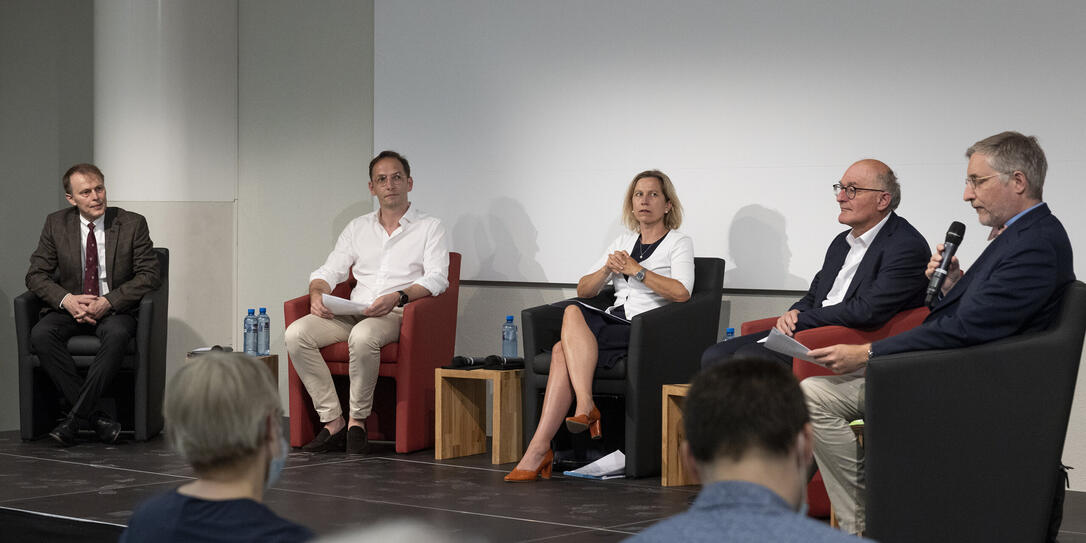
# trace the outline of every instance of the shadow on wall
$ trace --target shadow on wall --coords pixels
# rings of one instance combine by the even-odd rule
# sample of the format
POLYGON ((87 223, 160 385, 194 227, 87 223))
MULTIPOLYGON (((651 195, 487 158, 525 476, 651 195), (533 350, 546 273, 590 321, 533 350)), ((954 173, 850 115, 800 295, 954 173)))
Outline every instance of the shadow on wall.
POLYGON ((804 279, 789 272, 791 256, 785 229, 785 217, 780 212, 755 204, 742 207, 734 217, 730 227, 729 242, 730 264, 736 267, 726 270, 724 288, 758 288, 796 290, 804 290, 809 286, 804 279))
MULTIPOLYGON (((484 217, 472 216, 461 218, 452 229, 452 250, 461 252, 465 255, 462 272, 464 278, 511 282, 535 280, 545 275, 536 258, 538 251, 538 231, 528 218, 523 206, 511 198, 499 198, 493 202, 484 217)), ((519 327, 521 310, 552 301, 545 291, 539 288, 508 286, 461 286, 456 349, 458 354, 480 355, 500 352, 500 327, 506 315, 513 315, 519 327)))
POLYGON ((510 198, 498 198, 492 202, 488 211, 481 216, 468 216, 460 219, 452 229, 452 246, 454 251, 461 251, 465 256, 462 272, 463 279, 473 279, 516 282, 523 281, 536 281, 545 276, 542 267, 535 258, 539 251, 537 230, 530 220, 522 204, 510 198))
MULTIPOLYGON (((331 237, 332 245, 329 246, 327 252, 330 253, 343 230, 353 219, 371 212, 375 209, 371 198, 366 200, 356 202, 347 206, 334 217, 331 224, 331 237)), ((325 261, 322 259, 321 261, 312 263, 312 269, 315 269, 325 261)))

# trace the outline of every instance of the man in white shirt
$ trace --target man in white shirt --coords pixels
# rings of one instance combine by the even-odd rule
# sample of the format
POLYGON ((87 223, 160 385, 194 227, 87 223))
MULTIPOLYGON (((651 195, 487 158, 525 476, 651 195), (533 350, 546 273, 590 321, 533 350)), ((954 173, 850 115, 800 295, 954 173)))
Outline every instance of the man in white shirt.
MULTIPOLYGON (((821 269, 816 275, 806 295, 778 319, 775 328, 790 336, 800 330, 831 325, 863 329, 878 328, 900 311, 921 306, 927 282, 924 272, 930 252, 923 236, 907 221, 894 212, 900 201, 900 186, 894 173, 886 164, 874 159, 865 159, 852 164, 833 188, 840 211, 837 221, 851 227, 836 237, 829 246, 821 269)), ((757 342, 769 335, 767 331, 739 337, 710 347, 702 356, 702 366, 708 366, 740 355, 774 359, 791 368, 791 358, 769 350, 757 342)))
POLYGON ((382 151, 369 164, 369 190, 378 200, 379 210, 355 219, 344 229, 324 264, 310 275, 309 291, 312 313, 290 324, 286 331, 285 340, 290 359, 307 390, 324 427, 302 450, 313 452, 345 451, 358 454, 364 453, 368 442, 364 422, 370 414, 380 361, 380 348, 398 340, 404 305, 419 298, 440 295, 448 286, 448 247, 445 229, 439 220, 412 207, 407 197, 414 185, 407 159, 395 151, 382 151), (319 352, 320 347, 347 340, 349 350, 350 412, 345 420, 328 367, 319 352), (358 281, 351 294, 352 301, 370 305, 361 316, 336 316, 322 303, 322 295, 331 292, 335 285, 347 279, 350 271, 358 281))

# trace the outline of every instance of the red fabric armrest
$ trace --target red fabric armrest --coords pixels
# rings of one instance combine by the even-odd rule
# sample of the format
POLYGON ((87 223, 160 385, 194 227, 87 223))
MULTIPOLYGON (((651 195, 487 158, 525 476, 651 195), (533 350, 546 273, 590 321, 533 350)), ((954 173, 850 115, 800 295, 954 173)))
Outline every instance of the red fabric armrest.
POLYGON ((771 317, 745 322, 741 326, 740 335, 747 335, 768 330, 774 327, 779 317, 771 317))
POLYGON ((299 297, 288 300, 284 303, 284 326, 286 327, 296 320, 310 313, 310 298, 307 294, 299 297))

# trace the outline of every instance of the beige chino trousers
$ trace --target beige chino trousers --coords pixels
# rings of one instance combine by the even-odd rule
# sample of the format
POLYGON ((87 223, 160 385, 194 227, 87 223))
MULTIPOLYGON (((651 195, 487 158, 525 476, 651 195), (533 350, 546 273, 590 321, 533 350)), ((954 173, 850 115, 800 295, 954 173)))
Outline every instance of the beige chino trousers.
POLYGON ((323 318, 310 314, 295 321, 286 329, 285 343, 293 365, 311 398, 322 423, 330 422, 341 416, 342 412, 330 371, 318 349, 342 341, 348 342, 350 391, 349 406, 350 418, 365 420, 371 413, 374 389, 377 381, 380 361, 380 351, 383 346, 398 340, 403 316, 403 308, 398 307, 382 317, 340 316, 330 319, 323 318))
POLYGON ((852 534, 857 534, 865 530, 865 500, 864 453, 849 423, 864 416, 865 380, 863 376, 845 375, 807 377, 799 383, 805 395, 813 431, 815 459, 822 474, 827 493, 842 530, 852 534))

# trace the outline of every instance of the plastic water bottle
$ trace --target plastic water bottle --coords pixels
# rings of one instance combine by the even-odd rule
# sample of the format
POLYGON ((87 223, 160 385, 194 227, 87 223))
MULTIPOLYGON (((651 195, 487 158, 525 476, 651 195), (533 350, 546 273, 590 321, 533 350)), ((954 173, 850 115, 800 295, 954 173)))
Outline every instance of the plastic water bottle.
POLYGON ((257 319, 257 351, 260 356, 270 355, 270 318, 267 314, 265 307, 260 307, 257 319))
POLYGON ((502 356, 506 358, 516 358, 518 354, 517 326, 513 323, 514 317, 510 314, 502 325, 502 356))
POLYGON ((725 341, 733 339, 735 336, 735 330, 732 326, 726 329, 725 339, 724 337, 725 341))
POLYGON ((244 319, 243 324, 244 350, 245 354, 255 356, 257 355, 257 329, 258 327, 254 309, 248 309, 247 315, 244 319))

